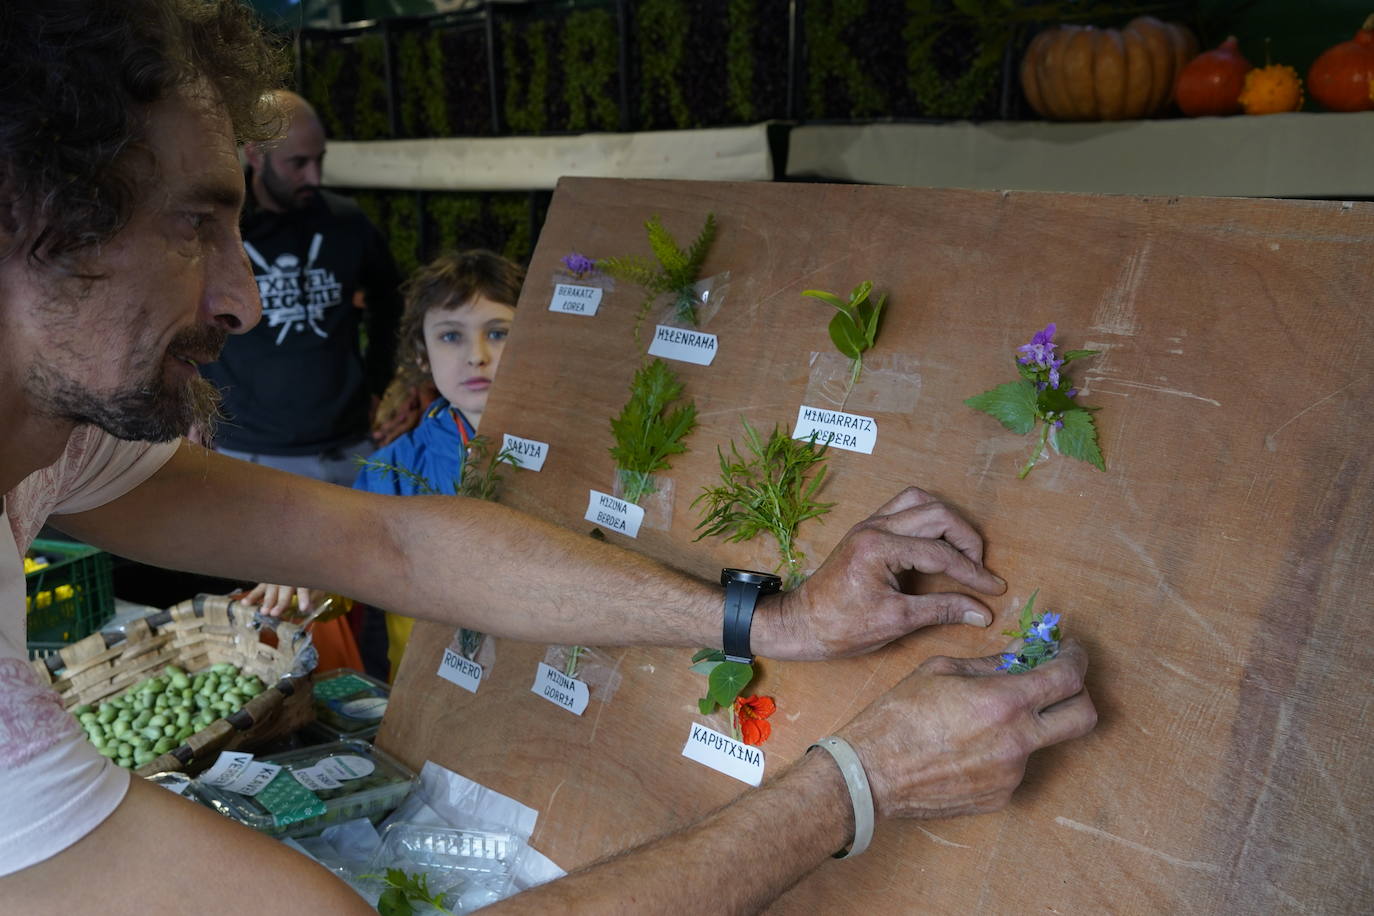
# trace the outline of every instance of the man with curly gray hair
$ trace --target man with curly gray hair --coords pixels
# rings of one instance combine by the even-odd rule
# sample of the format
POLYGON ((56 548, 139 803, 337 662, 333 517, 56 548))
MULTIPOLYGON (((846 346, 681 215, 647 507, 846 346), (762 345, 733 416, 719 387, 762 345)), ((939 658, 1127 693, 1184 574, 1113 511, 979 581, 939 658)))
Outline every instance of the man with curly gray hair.
MULTIPOLYGON (((720 646, 723 598, 717 585, 494 504, 452 497, 393 498, 346 489, 220 456, 178 438, 209 408, 197 367, 260 320, 261 304, 238 230, 245 188, 235 142, 262 132, 256 101, 275 75, 275 59, 236 0, 5 0, 0 13, 0 313, 0 904, 6 913, 371 913, 371 908, 332 874, 274 841, 131 775, 95 749, 25 657, 23 552, 49 516, 60 529, 123 556, 212 575, 331 588, 381 608, 422 609, 434 620, 514 639, 556 644, 720 646), (263 518, 273 518, 273 538, 258 537, 263 518)), ((992 810, 1007 802, 1033 750, 1090 731, 1096 716, 1083 684, 1086 654, 1066 640, 1058 657, 1023 675, 995 674, 998 658, 929 660, 774 780, 693 826, 498 904, 489 912, 680 912, 686 899, 699 911, 755 912, 846 844, 861 852, 877 817, 941 817, 992 810), (749 881, 720 881, 720 862, 746 862, 749 881)), ((906 595, 896 585, 904 572, 944 573, 972 590, 999 595, 1006 586, 982 565, 983 541, 965 520, 923 491, 909 487, 848 532, 808 583, 788 593, 759 595, 746 644, 770 657, 813 660, 868 652, 931 623, 989 624, 992 615, 979 600, 961 593, 906 595)))

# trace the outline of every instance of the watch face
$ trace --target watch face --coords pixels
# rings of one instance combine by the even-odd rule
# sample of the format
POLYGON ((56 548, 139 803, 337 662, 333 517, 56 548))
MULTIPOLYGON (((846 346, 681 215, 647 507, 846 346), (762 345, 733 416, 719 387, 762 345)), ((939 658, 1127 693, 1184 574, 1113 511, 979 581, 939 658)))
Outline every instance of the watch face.
POLYGON ((757 585, 764 589, 781 589, 781 578, 770 573, 732 568, 724 568, 721 573, 721 582, 723 586, 735 582, 757 585))

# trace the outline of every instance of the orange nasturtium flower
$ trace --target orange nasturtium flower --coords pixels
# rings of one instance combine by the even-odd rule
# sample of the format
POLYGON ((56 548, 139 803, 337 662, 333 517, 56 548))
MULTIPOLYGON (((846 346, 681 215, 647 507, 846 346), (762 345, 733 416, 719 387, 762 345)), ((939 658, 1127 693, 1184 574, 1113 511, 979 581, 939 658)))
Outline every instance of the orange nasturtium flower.
POLYGON ((765 696, 756 696, 744 697, 736 697, 735 710, 742 741, 748 745, 759 746, 771 736, 771 724, 765 720, 774 713, 776 706, 773 698, 765 696))

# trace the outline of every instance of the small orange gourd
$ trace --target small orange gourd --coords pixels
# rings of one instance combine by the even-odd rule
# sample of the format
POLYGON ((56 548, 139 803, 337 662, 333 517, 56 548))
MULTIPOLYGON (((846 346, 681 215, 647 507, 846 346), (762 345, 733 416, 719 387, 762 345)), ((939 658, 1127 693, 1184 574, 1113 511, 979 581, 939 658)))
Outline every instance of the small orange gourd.
POLYGON ((1240 96, 1241 105, 1246 114, 1258 115, 1298 111, 1303 105, 1302 80, 1292 66, 1274 64, 1249 71, 1245 78, 1244 88, 1240 96))
POLYGON ((1307 88, 1315 100, 1330 111, 1357 111, 1374 109, 1374 38, 1374 15, 1370 15, 1353 39, 1333 46, 1317 58, 1308 72, 1307 88))
POLYGON ((1052 120, 1112 120, 1146 118, 1163 112, 1172 101, 1174 81, 1179 71, 1197 52, 1197 39, 1186 27, 1142 15, 1120 30, 1066 24, 1040 31, 1026 50, 1020 69, 1022 87, 1033 110, 1052 120))

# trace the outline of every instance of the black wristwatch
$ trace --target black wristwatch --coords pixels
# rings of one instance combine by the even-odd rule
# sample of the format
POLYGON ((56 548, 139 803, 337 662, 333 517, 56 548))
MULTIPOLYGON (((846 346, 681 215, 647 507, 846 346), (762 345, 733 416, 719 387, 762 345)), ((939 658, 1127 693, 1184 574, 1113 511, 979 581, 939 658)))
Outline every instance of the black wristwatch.
POLYGON ((753 661, 750 646, 750 630, 757 601, 760 596, 772 594, 781 590, 782 581, 779 576, 761 572, 730 568, 721 570, 721 583, 725 588, 723 634, 723 648, 728 660, 747 664, 753 661))

